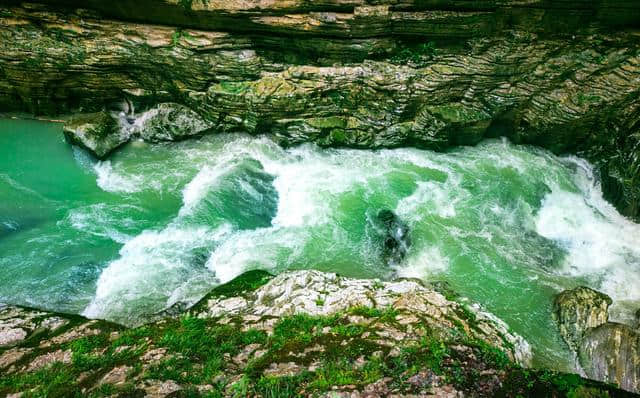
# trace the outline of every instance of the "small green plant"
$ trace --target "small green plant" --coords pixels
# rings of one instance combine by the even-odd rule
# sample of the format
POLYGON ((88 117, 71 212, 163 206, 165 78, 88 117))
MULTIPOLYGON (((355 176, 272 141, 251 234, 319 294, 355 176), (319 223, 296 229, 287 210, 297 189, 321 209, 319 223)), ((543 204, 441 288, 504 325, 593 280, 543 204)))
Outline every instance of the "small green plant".
POLYGON ((599 102, 601 98, 599 97, 601 96, 587 94, 581 93, 579 93, 577 98, 579 104, 594 103, 599 102))
POLYGON ((179 43, 184 34, 184 32, 182 29, 178 29, 172 34, 171 38, 172 46, 176 47, 179 43))
POLYGON ((362 316, 368 318, 374 318, 382 316, 382 312, 383 313, 380 309, 372 307, 362 306, 355 306, 357 307, 352 307, 348 312, 353 315, 355 315, 362 316))
POLYGON ((437 50, 434 42, 430 41, 429 42, 403 48, 396 55, 391 58, 392 62, 400 64, 412 63, 418 66, 424 65, 427 62, 434 58, 437 54, 437 50))
POLYGON ((179 0, 179 4, 185 11, 189 11, 192 9, 194 2, 200 2, 201 4, 206 6, 208 4, 208 0, 179 0))

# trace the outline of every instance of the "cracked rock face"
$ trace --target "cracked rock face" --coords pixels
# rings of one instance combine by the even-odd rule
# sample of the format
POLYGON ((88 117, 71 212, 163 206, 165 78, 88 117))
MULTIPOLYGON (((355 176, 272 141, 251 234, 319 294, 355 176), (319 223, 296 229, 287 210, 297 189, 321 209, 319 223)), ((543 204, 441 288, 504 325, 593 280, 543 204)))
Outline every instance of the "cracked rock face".
MULTIPOLYGON (((392 308, 399 312, 396 320, 410 328, 412 324, 437 330, 446 335, 460 325, 473 336, 505 349, 513 360, 525 364, 530 360, 530 348, 523 338, 509 332, 507 325, 496 317, 477 308, 471 307, 476 319, 471 323, 463 313, 463 309, 461 304, 447 300, 443 295, 426 287, 419 280, 401 280, 390 282, 344 278, 334 274, 315 271, 296 271, 278 275, 265 285, 243 297, 221 298, 207 298, 195 308, 194 314, 201 318, 220 317, 226 318, 241 317, 245 322, 269 328, 275 318, 302 313, 315 316, 332 314, 356 307, 364 307, 381 309, 392 308)), ((389 329, 380 331, 382 338, 401 340, 406 339, 408 334, 389 329)))
POLYGON ((578 351, 579 361, 586 374, 593 379, 615 383, 621 388, 629 391, 640 392, 640 333, 625 325, 609 322, 587 330, 578 351))

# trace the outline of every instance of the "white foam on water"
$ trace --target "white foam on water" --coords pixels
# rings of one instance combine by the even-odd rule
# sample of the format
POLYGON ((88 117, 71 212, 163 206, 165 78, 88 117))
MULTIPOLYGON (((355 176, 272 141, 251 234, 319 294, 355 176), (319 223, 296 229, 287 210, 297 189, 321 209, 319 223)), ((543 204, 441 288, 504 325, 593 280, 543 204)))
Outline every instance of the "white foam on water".
POLYGON ((65 219, 58 222, 58 224, 67 223, 77 230, 96 236, 108 238, 118 243, 125 243, 133 237, 121 230, 136 228, 137 221, 125 215, 131 211, 144 211, 139 207, 125 204, 115 205, 110 205, 102 203, 92 205, 75 208, 69 211, 65 219))
POLYGON ((142 191, 143 179, 141 176, 133 175, 124 175, 115 171, 110 160, 96 162, 94 169, 97 175, 97 183, 100 188, 107 192, 122 193, 132 193, 142 191))
POLYGON ((189 216, 213 188, 244 159, 250 158, 269 163, 271 160, 266 156, 262 147, 267 142, 265 138, 259 139, 253 139, 245 137, 240 137, 235 140, 227 143, 216 150, 214 147, 211 152, 192 149, 183 152, 190 163, 196 162, 200 167, 198 172, 182 190, 183 205, 178 216, 189 216))
POLYGON ((71 147, 72 149, 73 156, 77 164, 86 172, 91 172, 97 162, 92 158, 89 152, 75 145, 71 147))
POLYGON ((329 200, 331 196, 344 191, 350 183, 351 178, 348 170, 341 170, 329 159, 321 159, 315 147, 307 145, 289 151, 290 157, 284 161, 268 162, 263 163, 267 172, 276 176, 272 184, 278 193, 278 208, 272 223, 277 226, 288 227, 324 224, 330 221, 329 215, 333 212, 329 200))
POLYGON ((375 158, 371 155, 364 157, 356 151, 349 152, 348 150, 336 151, 326 150, 321 152, 316 145, 306 144, 286 151, 276 158, 262 154, 254 154, 255 158, 261 162, 266 172, 274 176, 273 186, 278 193, 278 207, 276 215, 272 221, 273 225, 288 227, 307 226, 325 224, 331 221, 331 216, 334 210, 331 200, 343 193, 349 191, 357 182, 365 186, 367 180, 373 172, 379 173, 386 166, 381 163, 377 170, 371 167, 371 162, 375 163, 375 158))
POLYGON ((434 274, 446 271, 449 266, 449 259, 441 251, 437 246, 429 246, 421 249, 410 251, 409 256, 405 259, 403 264, 399 265, 396 269, 397 274, 401 277, 425 279, 434 274))
POLYGON ((186 216, 193 213, 194 210, 201 201, 205 198, 207 194, 219 180, 223 176, 229 172, 234 167, 234 163, 228 163, 223 166, 204 166, 193 179, 187 184, 183 190, 183 205, 179 213, 180 216, 186 216))
POLYGON ((445 183, 440 183, 429 181, 422 181, 417 183, 418 187, 413 194, 400 200, 396 209, 396 213, 403 218, 408 219, 421 219, 427 211, 431 211, 443 218, 451 218, 456 216, 456 207, 459 202, 463 200, 463 196, 466 192, 460 191, 452 187, 456 184, 449 181, 445 183))
MULTIPOLYGON (((145 302, 154 302, 158 306, 158 301, 167 300, 173 291, 185 281, 192 274, 202 273, 204 270, 193 269, 189 254, 195 249, 210 247, 231 232, 231 227, 226 224, 214 230, 207 227, 191 227, 171 225, 160 231, 148 230, 128 241, 120 251, 120 257, 109 264, 102 272, 97 282, 95 297, 82 313, 89 318, 112 318, 115 313, 118 317, 140 311, 145 302)), ((174 295, 172 301, 178 300, 174 295)))
POLYGON ((284 265, 294 264, 296 258, 301 258, 305 242, 308 234, 304 230, 276 227, 236 232, 223 242, 212 254, 208 260, 206 265, 222 283, 229 281, 250 269, 259 269, 273 271, 284 265))
MULTIPOLYGON (((99 279, 96 296, 84 314, 96 317, 128 311, 129 303, 152 297, 169 305, 193 296, 194 285, 227 282, 245 271, 256 268, 278 272, 292 266, 311 266, 322 261, 313 251, 325 251, 330 259, 348 255, 344 263, 357 262, 364 268, 368 267, 367 259, 378 255, 376 244, 353 240, 354 232, 338 224, 340 199, 353 191, 366 192, 362 200, 369 203, 369 194, 382 207, 387 200, 401 219, 424 229, 436 214, 435 227, 459 247, 460 254, 471 256, 485 267, 487 273, 505 272, 494 263, 497 256, 519 268, 536 266, 520 234, 532 230, 564 247, 568 253, 562 271, 562 282, 583 277, 616 300, 640 300, 640 227, 624 219, 604 200, 593 180, 591 165, 578 159, 559 160, 549 154, 511 146, 506 141, 484 143, 477 147, 441 154, 413 149, 370 151, 322 149, 310 144, 288 149, 281 148, 267 138, 243 137, 205 141, 198 147, 176 146, 178 152, 171 154, 171 174, 181 173, 171 190, 182 193, 183 206, 173 224, 162 230, 149 230, 135 237, 116 236, 112 231, 98 229, 100 223, 77 215, 74 227, 108 235, 125 243, 118 259, 109 264, 99 279), (182 225, 195 220, 183 216, 191 215, 213 189, 243 161, 250 158, 257 160, 274 179, 272 183, 278 194, 277 212, 270 227, 247 231, 216 230, 210 226, 182 225), (490 201, 497 183, 489 180, 496 168, 512 168, 524 177, 515 180, 544 182, 553 190, 545 198, 539 211, 535 212, 523 199, 512 206, 490 201), (212 249, 202 280, 193 276, 187 252, 206 246, 212 249), (415 175, 416 190, 401 197, 386 184, 401 173, 415 175), (581 192, 566 192, 566 170, 560 167, 564 163, 573 163, 578 172, 575 183, 581 192), (445 182, 428 180, 406 164, 440 171, 448 175, 445 182), (483 253, 482 238, 489 245, 499 245, 483 253), (508 239, 514 239, 514 246, 503 244, 508 239), (462 180, 478 191, 467 189, 462 180), (487 189, 478 186, 478 182, 487 184, 487 189)), ((132 192, 147 188, 147 183, 165 178, 155 165, 166 167, 164 160, 151 157, 151 162, 135 171, 146 179, 121 172, 122 163, 99 162, 95 167, 101 188, 115 192, 132 192)), ((427 246, 418 238, 397 271, 400 276, 426 278, 434 274, 447 272, 454 260, 446 257, 442 244, 427 246)), ((251 185, 243 184, 244 192, 255 197, 261 195, 251 185)), ((502 282, 502 274, 494 277, 502 282)), ((503 283, 511 283, 506 275, 503 283)))
POLYGON ((544 198, 542 206, 536 217, 535 226, 537 233, 558 243, 568 252, 563 265, 562 273, 569 276, 585 278, 590 281, 592 287, 602 291, 616 300, 627 300, 640 301, 640 225, 634 223, 620 215, 613 206, 606 202, 599 186, 595 181, 592 167, 584 160, 569 157, 567 161, 574 163, 579 167, 575 179, 581 193, 568 192, 556 187, 544 198))

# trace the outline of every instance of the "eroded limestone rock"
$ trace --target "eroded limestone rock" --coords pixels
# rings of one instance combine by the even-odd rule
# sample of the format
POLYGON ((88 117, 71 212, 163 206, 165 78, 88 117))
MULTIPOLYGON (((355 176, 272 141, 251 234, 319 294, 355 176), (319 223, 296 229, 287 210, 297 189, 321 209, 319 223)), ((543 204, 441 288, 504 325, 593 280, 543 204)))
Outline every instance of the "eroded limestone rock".
MULTIPOLYGON (((1 110, 47 114, 99 112, 112 102, 130 98, 145 109, 164 103, 180 104, 198 115, 195 132, 208 123, 217 132, 238 131, 272 135, 286 145, 312 141, 322 145, 373 148, 406 145, 442 149, 452 145, 474 144, 484 137, 506 136, 517 142, 539 145, 557 152, 577 153, 598 165, 605 194, 625 215, 640 218, 640 195, 635 178, 639 164, 640 88, 640 36, 633 30, 611 30, 611 26, 639 26, 640 5, 628 0, 563 2, 560 6, 546 0, 462 1, 363 1, 238 1, 194 2, 194 9, 186 12, 177 1, 109 2, 65 0, 72 7, 62 10, 58 1, 42 0, 22 6, 3 5, 0 9, 0 107, 1 110)), ((127 139, 117 132, 109 139, 80 124, 77 130, 82 143, 100 157, 127 139)), ((175 119, 170 113, 157 117, 165 127, 154 129, 159 140, 182 132, 166 127, 165 121, 175 119)))
POLYGON ((136 117, 132 124, 122 127, 129 131, 132 137, 139 137, 146 141, 152 142, 167 141, 175 141, 199 135, 212 128, 214 124, 202 118, 199 114, 188 108, 182 105, 173 103, 164 103, 158 105, 136 117))
POLYGON ((86 114, 81 114, 74 116, 65 122, 64 132, 67 139, 71 142, 87 149, 99 158, 103 158, 108 155, 115 149, 129 141, 130 135, 128 131, 119 128, 117 120, 108 112, 103 111, 101 112, 86 114))
MULTIPOLYGON (((509 361, 507 356, 524 363, 517 353, 523 342, 508 332, 505 324, 473 305, 466 306, 449 300, 416 280, 385 282, 348 279, 315 271, 296 271, 271 279, 256 271, 214 290, 209 297, 184 316, 158 319, 138 328, 127 329, 111 323, 14 307, 4 307, 0 312, 0 327, 22 325, 29 333, 26 340, 14 347, 0 347, 0 395, 90 395, 107 391, 114 395, 129 396, 172 397, 197 392, 232 397, 258 394, 266 375, 276 394, 282 384, 299 396, 318 396, 391 397, 525 396, 542 391, 545 396, 565 396, 567 387, 549 383, 549 378, 564 375, 522 368, 509 361), (326 385, 327 377, 341 371, 350 381, 337 385, 326 385), (327 297, 329 303, 312 300, 319 295, 327 297), (62 325, 53 330, 41 326, 62 325), (513 380, 526 380, 531 382, 514 384, 513 380), (366 303, 354 309, 353 304, 366 303), (40 380, 53 380, 45 385, 40 380), (351 295, 355 301, 344 300, 351 295), (219 313, 226 307, 229 313, 219 313)), ((618 396, 615 388, 579 378, 581 384, 598 396, 618 396)))
MULTIPOLYGON (((358 306, 381 309, 393 308, 399 312, 407 331, 411 324, 406 320, 413 319, 415 325, 432 328, 446 335, 460 325, 471 335, 505 349, 513 360, 526 364, 530 358, 530 348, 522 337, 509 332, 506 324, 494 316, 483 311, 478 307, 468 307, 474 314, 474 319, 468 319, 461 304, 447 300, 443 295, 426 287, 419 280, 400 280, 389 282, 344 278, 335 274, 316 271, 296 271, 278 275, 265 285, 243 297, 222 298, 216 297, 207 299, 196 307, 195 315, 202 318, 215 317, 241 317, 247 325, 269 329, 275 318, 302 313, 312 315, 331 315, 358 306)), ((379 333, 381 338, 401 340, 408 338, 413 333, 401 332, 386 325, 379 333)))
POLYGON ((571 349, 577 353, 578 362, 587 376, 592 379, 615 384, 628 391, 640 392, 640 333, 630 326, 608 321, 609 317, 608 309, 612 302, 609 296, 586 287, 579 287, 575 289, 565 291, 559 294, 554 301, 554 316, 557 322, 562 336, 571 349))
POLYGON ((59 330, 70 322, 56 315, 41 311, 9 306, 4 307, 0 305, 0 348, 14 345, 27 339, 36 332, 50 333, 59 330))
POLYGON ((621 388, 629 391, 640 392, 640 334, 629 326, 617 323, 608 322, 597 327, 588 329, 585 334, 578 351, 580 363, 588 377, 598 380, 617 384, 621 388))
POLYGON ((553 315, 559 326, 561 334, 569 346, 575 351, 579 348, 584 334, 587 329, 599 326, 607 322, 609 317, 608 313, 608 309, 612 302, 611 298, 604 294, 587 287, 579 287, 574 289, 565 291, 556 296, 554 303, 554 308, 553 315))
POLYGON ((31 361, 26 370, 28 372, 32 372, 43 368, 56 362, 67 364, 71 362, 72 357, 72 353, 69 349, 64 351, 59 349, 55 351, 44 354, 37 357, 31 361))

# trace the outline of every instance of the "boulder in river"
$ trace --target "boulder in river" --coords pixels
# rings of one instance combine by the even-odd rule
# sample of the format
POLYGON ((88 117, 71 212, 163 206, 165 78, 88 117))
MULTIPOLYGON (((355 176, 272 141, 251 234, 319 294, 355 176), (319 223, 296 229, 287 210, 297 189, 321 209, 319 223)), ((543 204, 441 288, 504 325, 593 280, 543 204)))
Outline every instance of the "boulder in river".
POLYGON ((138 137, 148 142, 177 141, 200 135, 212 128, 213 124, 202 117, 186 106, 173 103, 161 103, 137 115, 128 101, 121 110, 111 112, 107 111, 85 114, 77 114, 67 120, 64 129, 65 135, 70 142, 81 146, 93 153, 99 158, 105 158, 114 150, 126 143, 133 137, 138 137))
POLYGON ((606 295, 587 287, 582 286, 571 290, 567 290, 557 295, 554 301, 554 306, 553 315, 559 326, 560 333, 571 349, 576 350, 579 348, 583 335, 587 329, 596 327, 605 323, 608 321, 608 309, 612 302, 611 298, 606 295))
POLYGON ((116 119, 109 112, 103 111, 101 112, 75 115, 65 122, 64 133, 67 140, 74 144, 78 145, 87 149, 99 158, 104 158, 114 150, 128 141, 130 137, 130 133, 120 128, 116 119))
POLYGON ((187 107, 176 103, 162 103, 143 113, 133 121, 130 127, 133 136, 138 136, 144 140, 149 142, 170 141, 176 141, 200 135, 213 127, 213 124, 205 119, 195 112, 187 107))
POLYGON ((612 302, 609 296, 586 287, 579 287, 561 293, 555 298, 553 315, 557 322, 562 336, 571 349, 576 352, 579 364, 588 378, 609 383, 613 383, 626 390, 640 393, 640 334, 637 329, 619 323, 609 322, 608 309, 612 302))
POLYGON ((379 211, 377 218, 384 230, 383 240, 383 254, 386 262, 390 265, 395 265, 400 263, 405 257, 411 243, 409 236, 409 227, 394 213, 389 209, 384 209, 379 211))

